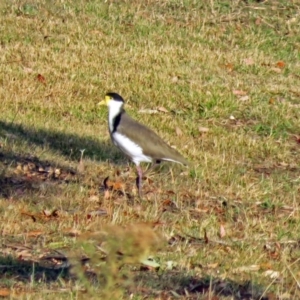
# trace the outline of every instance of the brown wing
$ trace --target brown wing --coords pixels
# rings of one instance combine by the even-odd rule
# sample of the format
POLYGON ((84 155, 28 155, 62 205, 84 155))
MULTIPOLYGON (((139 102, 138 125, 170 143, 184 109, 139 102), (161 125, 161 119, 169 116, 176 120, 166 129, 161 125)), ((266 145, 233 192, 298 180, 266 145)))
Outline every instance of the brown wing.
POLYGON ((135 140, 137 144, 141 145, 143 149, 143 153, 148 156, 152 157, 156 160, 171 160, 184 165, 189 165, 188 161, 178 152, 172 148, 166 143, 154 132, 150 129, 134 120, 123 111, 120 122, 117 127, 118 132, 125 135, 130 139, 135 140), (126 128, 126 133, 124 132, 126 128))

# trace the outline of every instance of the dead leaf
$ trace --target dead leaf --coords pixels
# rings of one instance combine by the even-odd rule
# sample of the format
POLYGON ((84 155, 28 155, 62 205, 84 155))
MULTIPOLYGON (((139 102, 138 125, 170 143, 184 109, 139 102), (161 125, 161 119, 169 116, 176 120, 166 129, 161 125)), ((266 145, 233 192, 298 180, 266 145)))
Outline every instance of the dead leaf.
POLYGON ((10 294, 10 290, 6 288, 1 288, 0 291, 0 297, 8 297, 10 294))
POLYGON ((268 270, 264 272, 263 275, 267 277, 270 277, 272 279, 279 278, 280 276, 280 272, 272 270, 268 270))
POLYGON ((251 58, 248 58, 244 59, 244 61, 245 65, 249 66, 254 64, 254 60, 251 58))
POLYGON ((107 188, 104 192, 104 199, 106 199, 110 198, 110 192, 107 188))
POLYGON ((59 217, 58 212, 58 210, 56 209, 52 210, 54 211, 47 210, 43 210, 42 212, 44 217, 46 217, 48 219, 55 218, 59 217))
POLYGON ((229 63, 225 65, 226 69, 230 72, 232 72, 234 69, 234 65, 231 63, 229 63))
POLYGON ((176 132, 177 136, 182 136, 183 134, 180 128, 178 127, 176 127, 176 132))
POLYGON ((283 69, 285 66, 285 62, 283 61, 278 61, 276 64, 277 67, 283 69))
POLYGON ((116 181, 118 182, 114 182, 112 186, 113 189, 116 190, 122 190, 124 187, 124 183, 120 181, 116 181))
POLYGON ((24 215, 28 216, 32 218, 33 222, 36 222, 36 218, 35 215, 25 211, 21 211, 21 214, 24 215))
POLYGON ((189 175, 189 171, 184 171, 179 174, 181 176, 188 176, 189 175))
POLYGON ((44 76, 40 74, 37 75, 37 80, 43 84, 46 85, 46 81, 44 76))
POLYGON ((272 265, 268 262, 266 263, 264 263, 260 264, 260 269, 264 270, 268 270, 272 268, 272 265))
POLYGON ((25 234, 29 237, 36 237, 41 235, 45 232, 38 230, 34 230, 36 231, 31 231, 25 234))
POLYGON ((18 259, 22 260, 26 260, 26 258, 29 259, 27 258, 32 258, 32 253, 31 251, 27 249, 23 249, 23 250, 17 252, 18 259))
POLYGON ((220 238, 224 238, 226 235, 226 233, 225 228, 223 224, 221 224, 220 227, 220 232, 219 230, 220 238))
POLYGON ((172 83, 176 83, 179 79, 178 76, 173 76, 175 77, 172 77, 171 81, 172 83))
POLYGON ((162 107, 158 107, 158 111, 166 113, 169 113, 169 111, 165 108, 161 106, 162 107))
POLYGON ((46 209, 44 211, 43 209, 43 214, 47 217, 51 216, 51 211, 46 209))
POLYGON ((23 67, 24 72, 29 74, 33 72, 33 69, 28 67, 23 67))
POLYGON ((282 72, 282 69, 277 67, 272 67, 271 70, 272 71, 279 74, 280 73, 282 72))
POLYGON ((98 195, 91 195, 88 199, 88 201, 93 202, 99 202, 100 199, 98 195))
POLYGON ((242 266, 237 268, 233 270, 233 273, 250 272, 252 272, 260 270, 260 265, 250 265, 248 266, 242 266))
POLYGON ((64 234, 68 235, 69 236, 75 237, 81 235, 81 231, 79 229, 73 228, 68 228, 64 230, 63 229, 64 234))
POLYGON ((243 96, 238 99, 241 101, 248 101, 249 100, 249 96, 247 95, 243 96))
POLYGON ((261 19, 259 18, 258 17, 255 21, 255 25, 260 25, 261 23, 261 19))
POLYGON ((159 112, 158 110, 154 109, 142 109, 138 111, 139 113, 148 114, 155 114, 159 112))
POLYGON ((162 204, 164 206, 168 206, 172 204, 173 204, 171 200, 169 199, 165 200, 164 201, 162 204))
POLYGON ((199 132, 203 133, 207 133, 209 130, 209 128, 205 127, 200 127, 198 128, 199 132))
POLYGON ((55 173, 55 177, 58 177, 61 173, 61 169, 57 168, 56 168, 54 172, 55 173))
POLYGON ((208 264, 207 266, 209 269, 213 269, 217 268, 219 264, 217 263, 210 263, 212 264, 208 264))
POLYGON ((270 98, 269 100, 269 104, 273 105, 275 103, 275 99, 274 98, 270 98))
POLYGON ((233 93, 234 95, 243 96, 247 95, 247 92, 242 90, 233 90, 233 93))

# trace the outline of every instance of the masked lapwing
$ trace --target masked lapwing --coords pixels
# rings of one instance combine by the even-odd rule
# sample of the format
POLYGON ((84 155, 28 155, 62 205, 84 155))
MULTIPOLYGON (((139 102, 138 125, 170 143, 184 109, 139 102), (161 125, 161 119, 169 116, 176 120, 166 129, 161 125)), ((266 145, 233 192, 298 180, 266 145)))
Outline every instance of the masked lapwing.
POLYGON ((143 162, 152 163, 153 165, 158 164, 162 161, 168 161, 178 163, 184 165, 189 165, 188 161, 179 153, 160 138, 155 132, 131 118, 124 110, 124 100, 118 93, 107 93, 104 100, 99 103, 99 105, 108 105, 108 124, 110 136, 114 144, 124 153, 129 157, 136 166, 138 176, 136 181, 139 194, 141 196, 142 181, 143 173, 139 163, 143 162))

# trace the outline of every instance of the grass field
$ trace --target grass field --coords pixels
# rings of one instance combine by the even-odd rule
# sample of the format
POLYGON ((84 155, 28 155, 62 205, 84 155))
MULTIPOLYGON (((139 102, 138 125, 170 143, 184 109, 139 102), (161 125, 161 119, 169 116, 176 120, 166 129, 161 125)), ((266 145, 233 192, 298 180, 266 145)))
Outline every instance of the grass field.
POLYGON ((0 296, 23 299, 225 299, 300 299, 300 39, 300 1, 197 1, 193 0, 103 1, 91 0, 29 1, 3 0, 0 4, 0 225, 0 296), (135 184, 135 167, 110 141, 107 126, 107 108, 96 106, 108 90, 118 92, 126 99, 127 113, 154 130, 170 144, 178 149, 193 165, 190 169, 165 163, 144 181, 144 198, 139 200, 135 184), (151 255, 154 261, 144 261, 151 255))

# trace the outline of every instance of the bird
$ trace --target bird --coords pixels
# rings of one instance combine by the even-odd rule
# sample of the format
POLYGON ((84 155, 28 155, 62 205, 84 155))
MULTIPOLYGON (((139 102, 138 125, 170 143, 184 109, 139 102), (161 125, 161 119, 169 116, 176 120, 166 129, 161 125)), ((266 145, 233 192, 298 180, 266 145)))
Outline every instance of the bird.
POLYGON ((151 169, 155 166, 163 161, 167 161, 181 164, 187 166, 190 164, 178 151, 171 147, 153 131, 149 128, 130 117, 126 112, 124 108, 125 101, 118 93, 112 92, 107 92, 104 99, 97 105, 106 105, 108 108, 108 126, 111 139, 114 145, 116 146, 136 165, 137 173, 136 183, 138 190, 139 197, 142 197, 142 184, 143 172, 140 163, 142 162, 151 163, 152 165, 151 169))

